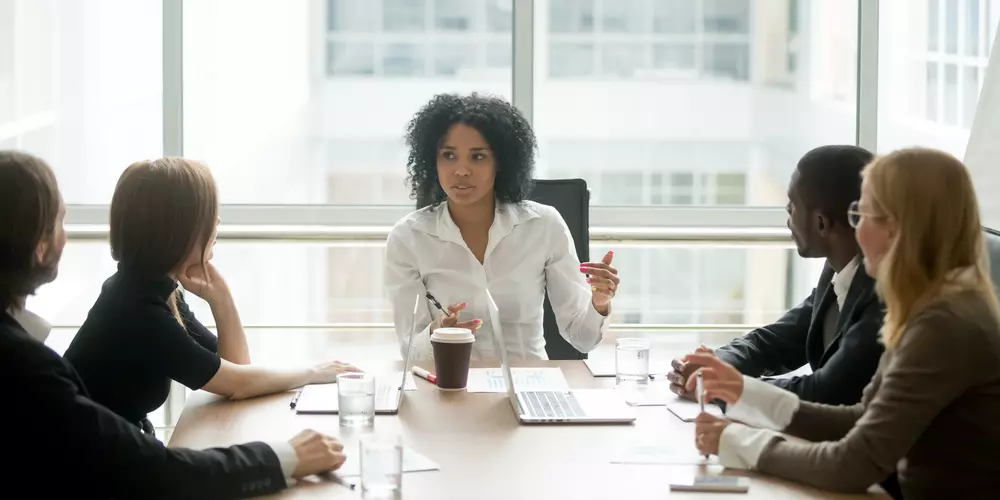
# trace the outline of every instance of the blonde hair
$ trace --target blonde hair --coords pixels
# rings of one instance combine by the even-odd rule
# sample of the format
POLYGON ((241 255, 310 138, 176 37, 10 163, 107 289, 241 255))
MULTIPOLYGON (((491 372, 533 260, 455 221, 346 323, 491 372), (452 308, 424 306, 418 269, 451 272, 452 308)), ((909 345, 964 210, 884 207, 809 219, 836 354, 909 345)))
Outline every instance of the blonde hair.
POLYGON ((970 176, 962 162, 947 153, 926 148, 908 148, 876 159, 866 167, 862 174, 865 190, 872 204, 864 209, 896 226, 896 237, 880 263, 876 285, 887 311, 881 333, 886 349, 897 346, 909 320, 936 298, 960 291, 975 290, 989 303, 995 317, 1000 318, 1000 309, 988 271, 977 200, 970 176), (970 267, 974 272, 971 280, 955 280, 956 270, 970 267))
MULTIPOLYGON (((123 265, 151 276, 167 276, 183 264, 192 251, 200 245, 204 262, 210 248, 210 239, 218 219, 218 194, 216 185, 209 169, 199 162, 177 157, 167 157, 159 159, 135 162, 122 173, 117 184, 110 207, 110 238, 112 257, 123 265)), ((168 298, 168 305, 177 322, 184 325, 177 306, 179 289, 168 298)))

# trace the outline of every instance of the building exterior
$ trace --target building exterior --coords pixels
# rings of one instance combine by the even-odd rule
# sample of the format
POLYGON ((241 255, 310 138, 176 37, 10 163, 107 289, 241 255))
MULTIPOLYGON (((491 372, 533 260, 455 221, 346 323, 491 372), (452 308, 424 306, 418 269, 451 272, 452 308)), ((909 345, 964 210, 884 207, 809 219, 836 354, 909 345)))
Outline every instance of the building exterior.
MULTIPOLYGON (((590 183, 594 205, 679 206, 784 206, 787 178, 804 151, 825 143, 855 143, 858 2, 842 0, 537 0, 534 4, 534 123, 540 146, 539 177, 583 177, 590 183)), ((199 0, 184 2, 184 151, 212 165, 226 203, 261 204, 409 205, 402 134, 411 115, 435 93, 476 91, 512 98, 512 0, 199 0)), ((162 139, 162 8, 160 0, 0 0, 0 148, 17 147, 40 154, 54 163, 69 204, 108 204, 117 175, 133 160, 160 155, 162 139)), ((962 156, 1000 11, 998 0, 884 0, 880 1, 879 152, 914 144, 930 145, 962 156)), ((754 323, 771 319, 810 290, 820 263, 802 263, 785 248, 612 245, 627 285, 616 301, 616 323, 754 323)), ((233 243, 220 245, 219 261, 242 269, 229 278, 250 323, 386 322, 389 316, 381 285, 382 251, 370 245, 284 247, 233 243)), ((58 288, 44 290, 38 300, 61 324, 81 322, 99 285, 114 268, 102 243, 72 244, 58 288)))

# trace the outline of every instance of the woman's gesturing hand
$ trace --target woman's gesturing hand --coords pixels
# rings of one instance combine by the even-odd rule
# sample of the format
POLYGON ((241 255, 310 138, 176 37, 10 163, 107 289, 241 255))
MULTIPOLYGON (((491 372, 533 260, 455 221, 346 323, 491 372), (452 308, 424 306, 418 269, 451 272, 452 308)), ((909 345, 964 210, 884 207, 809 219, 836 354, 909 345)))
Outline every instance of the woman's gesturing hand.
POLYGON ((478 319, 474 319, 465 321, 459 321, 459 312, 466 308, 467 304, 462 302, 451 305, 447 308, 448 314, 437 318, 430 326, 430 334, 437 328, 466 328, 474 332, 482 326, 482 320, 478 319))
POLYGON ((603 315, 608 315, 611 300, 615 295, 620 283, 618 276, 618 270, 611 265, 613 257, 613 252, 609 251, 600 262, 588 262, 580 265, 580 272, 589 276, 586 281, 591 285, 592 295, 592 303, 595 309, 603 315))

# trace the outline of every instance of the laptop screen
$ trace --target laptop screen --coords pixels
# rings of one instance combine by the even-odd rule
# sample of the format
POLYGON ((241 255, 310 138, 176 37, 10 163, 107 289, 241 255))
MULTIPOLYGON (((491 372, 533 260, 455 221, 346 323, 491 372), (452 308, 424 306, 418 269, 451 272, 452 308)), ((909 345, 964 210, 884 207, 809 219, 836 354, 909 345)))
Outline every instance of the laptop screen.
MULTIPOLYGON (((415 334, 411 331, 408 342, 408 345, 404 355, 404 360, 402 378, 399 388, 399 392, 398 396, 401 401, 402 395, 406 387, 406 381, 411 369, 411 363, 413 346, 415 334)), ((417 316, 423 297, 418 294, 415 299, 415 303, 411 325, 415 325, 418 318, 417 316)))
POLYGON ((497 351, 499 353, 501 369, 509 398, 515 411, 517 411, 515 390, 511 370, 507 358, 507 351, 504 337, 501 328, 498 308, 493 298, 488 289, 485 291, 487 299, 490 319, 497 351))

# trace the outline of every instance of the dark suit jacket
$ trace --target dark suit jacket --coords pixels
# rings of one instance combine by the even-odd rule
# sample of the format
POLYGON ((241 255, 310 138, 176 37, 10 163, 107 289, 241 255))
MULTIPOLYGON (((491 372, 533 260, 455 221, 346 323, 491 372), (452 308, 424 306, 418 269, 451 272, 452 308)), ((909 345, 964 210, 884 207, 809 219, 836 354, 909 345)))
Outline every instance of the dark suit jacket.
POLYGON ((0 378, 3 382, 3 408, 0 412, 0 437, 7 459, 1 476, 7 479, 6 488, 24 489, 30 498, 239 498, 270 493, 283 489, 286 485, 278 458, 270 447, 262 442, 201 451, 167 448, 154 438, 143 434, 136 426, 90 400, 84 387, 71 367, 55 352, 29 336, 8 313, 0 311, 0 378))
POLYGON ((735 367, 745 375, 756 377, 781 375, 795 370, 808 363, 812 369, 813 374, 777 379, 764 379, 769 383, 795 393, 803 400, 828 404, 854 404, 860 401, 864 387, 871 381, 883 351, 879 336, 884 314, 882 307, 874 289, 875 282, 861 266, 855 274, 838 321, 836 337, 829 347, 824 349, 823 326, 826 313, 830 305, 836 305, 836 297, 831 281, 835 271, 827 264, 821 274, 817 286, 803 302, 783 315, 776 323, 756 329, 716 350, 717 356, 735 367))

